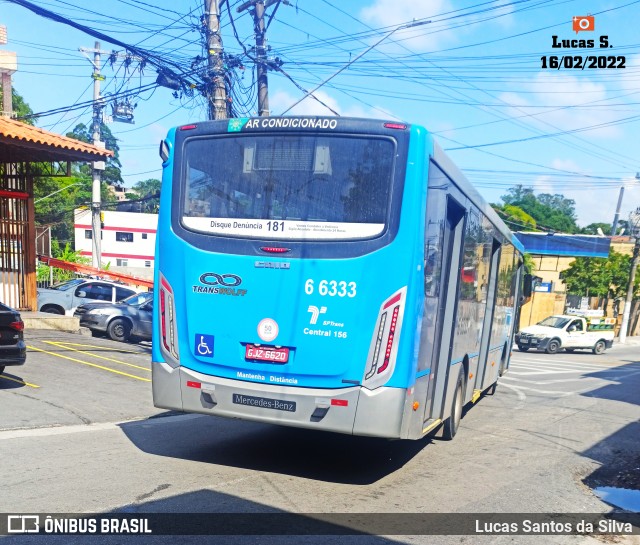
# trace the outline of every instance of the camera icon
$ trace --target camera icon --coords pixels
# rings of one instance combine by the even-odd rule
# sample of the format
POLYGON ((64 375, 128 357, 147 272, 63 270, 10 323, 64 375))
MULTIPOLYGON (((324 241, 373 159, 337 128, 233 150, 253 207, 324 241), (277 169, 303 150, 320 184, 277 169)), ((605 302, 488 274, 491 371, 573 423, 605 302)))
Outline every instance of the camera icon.
POLYGON ((585 16, 573 16, 573 30, 577 33, 583 31, 594 31, 595 27, 595 23, 594 16, 590 15, 585 16))
POLYGON ((9 515, 7 518, 7 533, 38 533, 40 529, 39 519, 39 515, 9 515))

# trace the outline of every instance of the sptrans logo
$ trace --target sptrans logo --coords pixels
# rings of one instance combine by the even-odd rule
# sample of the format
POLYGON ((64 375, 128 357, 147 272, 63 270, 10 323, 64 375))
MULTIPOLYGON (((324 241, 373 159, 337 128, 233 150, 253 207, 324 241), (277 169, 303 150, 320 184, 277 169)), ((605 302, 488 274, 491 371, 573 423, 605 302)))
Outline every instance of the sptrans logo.
POLYGON ((577 33, 583 31, 595 31, 595 25, 594 16, 590 15, 585 16, 573 16, 573 30, 577 33))

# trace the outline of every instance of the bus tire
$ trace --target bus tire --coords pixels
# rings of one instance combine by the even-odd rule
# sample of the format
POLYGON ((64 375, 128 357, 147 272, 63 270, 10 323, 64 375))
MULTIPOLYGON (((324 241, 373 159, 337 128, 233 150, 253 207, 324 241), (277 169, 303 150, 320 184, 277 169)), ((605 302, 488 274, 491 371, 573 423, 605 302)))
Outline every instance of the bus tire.
POLYGON ((461 373, 459 373, 451 409, 451 414, 445 421, 443 427, 443 439, 448 440, 452 440, 457 433, 462 416, 464 403, 463 378, 461 373))
POLYGON ((559 340, 554 338, 550 340, 548 344, 546 349, 546 353, 551 354, 555 354, 560 350, 561 346, 561 344, 559 340))
POLYGON ((606 346, 605 341, 601 340, 599 340, 594 346, 592 350, 593 353, 597 355, 603 354, 605 352, 606 346))
POLYGON ((107 329, 107 333, 110 338, 115 341, 126 342, 130 338, 131 332, 131 324, 127 320, 120 318, 116 318, 110 322, 107 329))

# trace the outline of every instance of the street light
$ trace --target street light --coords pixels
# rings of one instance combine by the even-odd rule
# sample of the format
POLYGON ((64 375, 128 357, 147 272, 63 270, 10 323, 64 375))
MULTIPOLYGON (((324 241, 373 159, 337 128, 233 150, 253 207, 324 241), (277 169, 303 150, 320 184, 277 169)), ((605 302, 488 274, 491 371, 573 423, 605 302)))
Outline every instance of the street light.
POLYGON ((410 23, 402 24, 388 32, 383 37, 361 53, 347 63, 337 71, 319 84, 315 88, 308 92, 301 98, 280 114, 280 115, 284 115, 301 102, 320 88, 355 62, 388 38, 398 30, 406 29, 431 23, 431 20, 425 21, 414 21, 410 23))
MULTIPOLYGON (((616 235, 616 230, 619 218, 622 201, 624 193, 624 184, 620 189, 618 201, 616 211, 613 222, 612 226, 611 235, 612 237, 616 235)), ((640 181, 640 171, 635 176, 636 181, 640 181)))

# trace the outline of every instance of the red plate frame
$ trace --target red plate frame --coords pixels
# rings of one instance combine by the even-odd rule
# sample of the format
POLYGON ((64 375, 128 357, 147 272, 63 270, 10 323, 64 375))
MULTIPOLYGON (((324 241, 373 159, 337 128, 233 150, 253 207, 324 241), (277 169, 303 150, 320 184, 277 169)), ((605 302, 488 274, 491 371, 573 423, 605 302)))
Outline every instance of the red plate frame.
POLYGON ((278 364, 284 364, 288 362, 290 349, 285 347, 278 348, 272 347, 259 346, 248 344, 245 347, 245 360, 254 360, 278 364))

